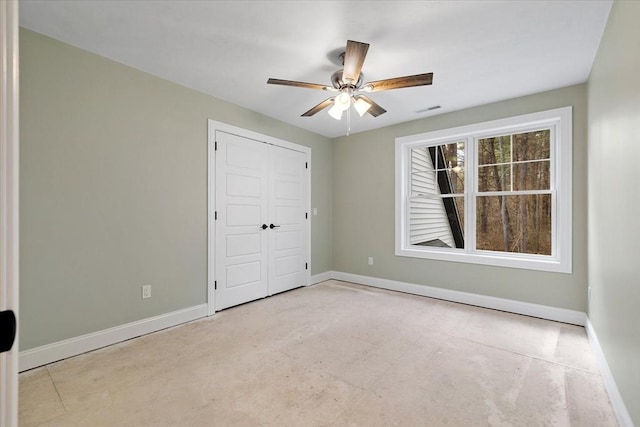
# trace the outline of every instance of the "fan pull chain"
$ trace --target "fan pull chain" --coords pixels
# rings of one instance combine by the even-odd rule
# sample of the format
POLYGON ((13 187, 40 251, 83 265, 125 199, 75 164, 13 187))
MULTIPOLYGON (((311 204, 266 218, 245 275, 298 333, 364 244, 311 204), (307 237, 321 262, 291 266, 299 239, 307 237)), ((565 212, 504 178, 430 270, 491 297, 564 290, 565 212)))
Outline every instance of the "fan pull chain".
POLYGON ((351 108, 350 108, 348 109, 347 110, 347 131, 346 136, 349 136, 351 128, 350 121, 350 112, 351 108))

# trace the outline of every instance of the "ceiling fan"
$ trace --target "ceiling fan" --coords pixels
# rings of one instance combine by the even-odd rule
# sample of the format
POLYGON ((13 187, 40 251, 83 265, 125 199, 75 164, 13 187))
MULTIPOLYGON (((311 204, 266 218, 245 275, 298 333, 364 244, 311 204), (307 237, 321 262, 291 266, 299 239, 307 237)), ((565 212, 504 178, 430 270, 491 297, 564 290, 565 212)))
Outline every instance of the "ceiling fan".
POLYGON ((309 117, 330 106, 329 114, 335 119, 340 120, 344 111, 348 111, 352 104, 360 116, 368 113, 376 117, 386 112, 386 110, 362 93, 367 93, 402 88, 428 85, 432 85, 433 73, 427 73, 368 82, 363 84, 363 76, 361 70, 370 44, 348 40, 345 51, 340 56, 343 63, 343 69, 335 72, 331 77, 331 86, 313 83, 269 78, 267 83, 280 85, 323 90, 337 93, 335 95, 321 102, 302 114, 301 117, 309 117))

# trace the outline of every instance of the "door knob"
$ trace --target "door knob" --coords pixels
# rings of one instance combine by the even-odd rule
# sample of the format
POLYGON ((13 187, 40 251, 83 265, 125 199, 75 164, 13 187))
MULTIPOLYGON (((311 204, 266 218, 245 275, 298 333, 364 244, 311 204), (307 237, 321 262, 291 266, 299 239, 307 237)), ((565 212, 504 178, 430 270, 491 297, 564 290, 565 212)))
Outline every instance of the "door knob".
POLYGON ((268 227, 266 224, 262 224, 262 226, 260 228, 263 230, 267 229, 268 227))
POLYGON ((278 228, 281 226, 277 226, 273 224, 270 224, 269 228, 271 229, 278 228))
POLYGON ((5 352, 11 350, 15 339, 16 329, 16 319, 15 315, 13 311, 8 310, 0 312, 0 321, 1 329, 7 332, 0 335, 0 353, 5 352))

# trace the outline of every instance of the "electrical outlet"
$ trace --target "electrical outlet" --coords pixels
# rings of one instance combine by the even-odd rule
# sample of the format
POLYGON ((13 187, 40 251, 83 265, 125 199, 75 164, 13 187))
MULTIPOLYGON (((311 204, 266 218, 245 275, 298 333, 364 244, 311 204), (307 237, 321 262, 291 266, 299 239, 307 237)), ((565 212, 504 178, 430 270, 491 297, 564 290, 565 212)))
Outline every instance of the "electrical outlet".
POLYGON ((151 285, 146 285, 142 286, 142 299, 146 299, 151 297, 151 285))
POLYGON ((368 257, 368 265, 372 265, 374 264, 374 260, 373 257, 368 257))
POLYGON ((317 208, 313 208, 313 215, 316 216, 318 215, 318 211, 317 208))

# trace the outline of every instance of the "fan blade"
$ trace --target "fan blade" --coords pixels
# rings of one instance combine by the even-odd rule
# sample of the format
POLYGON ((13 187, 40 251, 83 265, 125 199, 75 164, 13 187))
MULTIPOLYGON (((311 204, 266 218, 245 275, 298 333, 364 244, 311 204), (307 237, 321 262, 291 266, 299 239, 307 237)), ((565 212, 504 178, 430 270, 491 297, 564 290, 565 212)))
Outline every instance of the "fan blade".
POLYGON ((289 86, 305 88, 325 90, 330 89, 328 86, 319 84, 287 80, 269 78, 266 84, 273 84, 289 86))
POLYGON ((433 73, 425 73, 416 75, 401 77, 369 82, 361 86, 363 91, 370 92, 382 91, 394 89, 427 85, 432 85, 433 73))
POLYGON ((366 111, 374 117, 376 117, 386 112, 386 110, 378 104, 376 103, 368 97, 364 95, 357 95, 356 99, 357 98, 362 99, 371 105, 372 106, 366 111))
POLYGON ((345 54, 342 81, 346 84, 355 85, 358 81, 361 71, 369 46, 369 44, 348 40, 347 42, 345 54))
POLYGON ((325 100, 313 107, 309 110, 301 115, 301 117, 309 117, 314 115, 320 111, 324 109, 333 103, 334 98, 330 98, 325 100))

